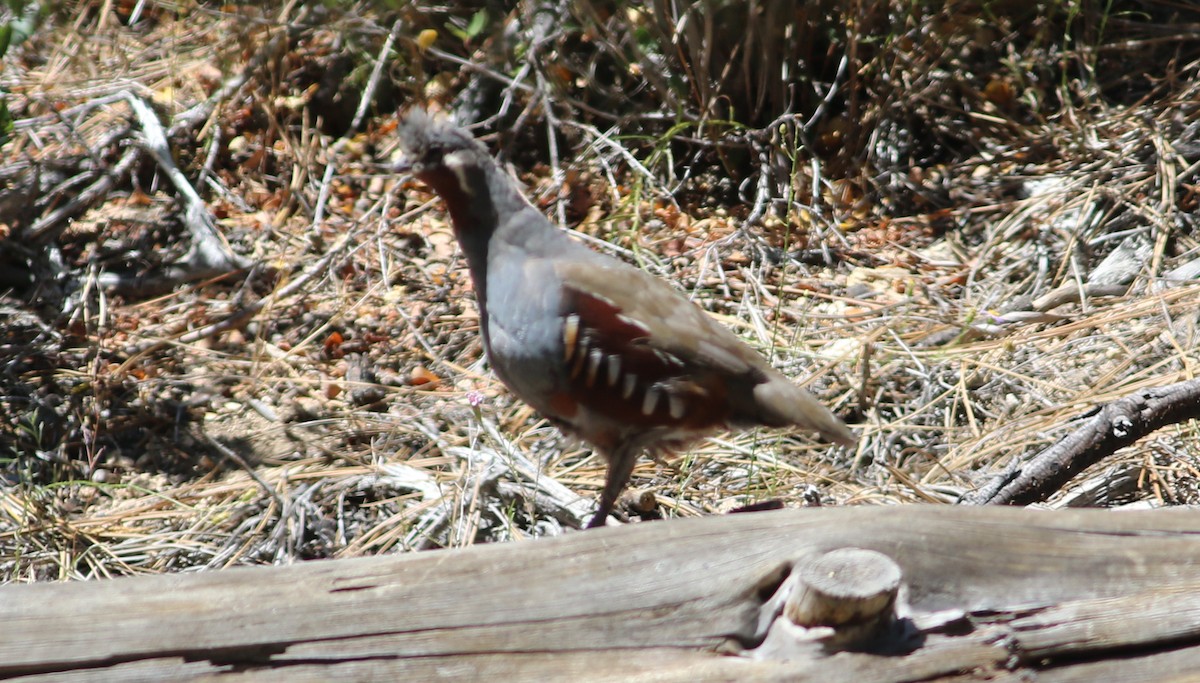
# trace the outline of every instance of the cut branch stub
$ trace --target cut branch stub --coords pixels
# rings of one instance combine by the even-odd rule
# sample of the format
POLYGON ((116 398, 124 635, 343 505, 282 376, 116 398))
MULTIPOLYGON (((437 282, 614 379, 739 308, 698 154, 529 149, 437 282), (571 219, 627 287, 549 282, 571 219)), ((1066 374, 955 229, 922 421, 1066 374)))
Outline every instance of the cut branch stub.
POLYGON ((825 553, 802 563, 797 567, 798 585, 785 604, 784 614, 791 623, 806 627, 826 626, 834 629, 836 641, 844 645, 868 638, 893 621, 895 604, 901 581, 901 569, 892 559, 878 552, 857 548, 844 548, 825 553))

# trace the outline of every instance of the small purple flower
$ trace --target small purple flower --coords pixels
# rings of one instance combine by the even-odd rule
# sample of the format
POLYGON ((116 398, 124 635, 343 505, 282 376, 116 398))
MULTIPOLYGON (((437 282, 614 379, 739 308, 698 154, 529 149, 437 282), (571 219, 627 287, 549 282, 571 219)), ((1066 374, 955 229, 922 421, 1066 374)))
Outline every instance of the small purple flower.
POLYGON ((486 400, 484 395, 481 391, 475 390, 467 392, 467 400, 472 407, 478 408, 486 400))

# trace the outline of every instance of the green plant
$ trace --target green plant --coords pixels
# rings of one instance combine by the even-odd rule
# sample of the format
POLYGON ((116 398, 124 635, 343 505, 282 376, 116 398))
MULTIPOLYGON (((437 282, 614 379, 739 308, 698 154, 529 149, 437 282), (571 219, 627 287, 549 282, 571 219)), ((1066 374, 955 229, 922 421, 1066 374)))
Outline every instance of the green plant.
POLYGON ((0 4, 0 58, 4 57, 10 47, 17 45, 31 37, 38 27, 47 12, 47 7, 38 1, 28 2, 24 0, 3 0, 0 4))

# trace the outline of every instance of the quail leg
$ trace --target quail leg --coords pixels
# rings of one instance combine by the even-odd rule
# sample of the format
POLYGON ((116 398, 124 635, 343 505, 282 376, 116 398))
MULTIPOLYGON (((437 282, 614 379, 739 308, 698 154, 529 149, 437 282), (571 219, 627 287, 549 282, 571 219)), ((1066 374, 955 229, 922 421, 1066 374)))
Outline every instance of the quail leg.
POLYGON ((608 466, 605 485, 600 496, 599 507, 587 525, 587 529, 605 526, 608 515, 612 512, 619 497, 628 482, 641 449, 631 445, 620 445, 607 455, 608 466))

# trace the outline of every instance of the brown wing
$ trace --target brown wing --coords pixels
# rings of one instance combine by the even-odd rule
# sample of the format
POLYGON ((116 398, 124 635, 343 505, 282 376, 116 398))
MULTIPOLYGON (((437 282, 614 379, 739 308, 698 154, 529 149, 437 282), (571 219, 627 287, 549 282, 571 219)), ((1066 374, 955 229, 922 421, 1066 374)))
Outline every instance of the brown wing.
POLYGON ((565 284, 563 338, 573 398, 582 405, 628 424, 673 426, 695 432, 726 425, 802 426, 817 430, 833 442, 850 445, 856 441, 854 436, 832 413, 807 392, 773 369, 761 356, 683 296, 643 272, 621 264, 599 264, 563 263, 556 267, 565 284), (604 385, 620 389, 620 401, 612 401, 613 392, 595 392, 604 385))
POLYGON ((564 284, 562 343, 572 397, 583 406, 621 424, 642 427, 656 426, 686 432, 698 432, 726 425, 732 416, 731 391, 748 395, 750 386, 765 379, 739 353, 740 342, 686 299, 638 270, 622 267, 594 268, 568 263, 560 266, 564 284))
POLYGON ((601 268, 595 263, 563 263, 556 266, 563 282, 577 295, 594 296, 594 292, 605 291, 603 299, 623 320, 634 321, 643 331, 642 343, 658 351, 671 355, 692 368, 709 368, 732 376, 761 375, 765 362, 759 355, 693 303, 665 284, 637 269, 618 263, 607 263, 601 268))

